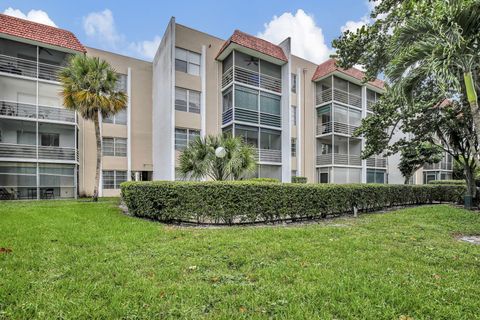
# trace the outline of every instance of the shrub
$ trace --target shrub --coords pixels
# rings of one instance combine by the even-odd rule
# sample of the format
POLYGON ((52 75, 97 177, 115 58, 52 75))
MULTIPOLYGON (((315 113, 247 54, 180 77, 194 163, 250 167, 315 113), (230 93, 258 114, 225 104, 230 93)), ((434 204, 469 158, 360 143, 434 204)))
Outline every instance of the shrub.
MULTIPOLYGON (((280 180, 273 178, 250 178, 252 179, 244 180, 243 181, 253 182, 257 182, 274 183, 280 183, 280 180)), ((241 179, 240 181, 242 181, 241 179)))
POLYGON ((306 177, 298 176, 292 176, 291 181, 293 183, 307 183, 307 179, 306 177))
POLYGON ((430 182, 429 183, 429 184, 438 185, 466 185, 466 181, 464 180, 435 180, 430 182))
POLYGON ((368 211, 392 206, 441 202, 460 202, 465 190, 465 186, 445 185, 396 185, 362 184, 341 185, 325 184, 291 184, 241 181, 229 182, 180 182, 157 181, 153 182, 126 182, 121 185, 122 197, 132 215, 163 221, 186 221, 202 223, 211 223, 270 222, 285 219, 304 219, 322 217, 333 214, 351 213, 355 206, 361 211, 368 211))

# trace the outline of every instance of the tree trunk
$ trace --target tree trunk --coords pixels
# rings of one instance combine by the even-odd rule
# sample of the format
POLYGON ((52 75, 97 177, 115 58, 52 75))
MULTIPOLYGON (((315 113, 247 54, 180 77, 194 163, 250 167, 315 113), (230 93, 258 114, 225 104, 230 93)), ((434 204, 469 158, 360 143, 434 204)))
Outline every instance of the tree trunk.
POLYGON ((98 111, 94 119, 95 134, 96 140, 96 155, 97 159, 96 163, 95 182, 93 197, 94 202, 98 201, 100 178, 101 161, 102 153, 102 144, 100 130, 99 118, 98 111))
POLYGON ((464 169, 467 189, 467 195, 472 197, 472 200, 475 200, 476 194, 475 172, 475 169, 467 163, 469 161, 466 161, 464 169))

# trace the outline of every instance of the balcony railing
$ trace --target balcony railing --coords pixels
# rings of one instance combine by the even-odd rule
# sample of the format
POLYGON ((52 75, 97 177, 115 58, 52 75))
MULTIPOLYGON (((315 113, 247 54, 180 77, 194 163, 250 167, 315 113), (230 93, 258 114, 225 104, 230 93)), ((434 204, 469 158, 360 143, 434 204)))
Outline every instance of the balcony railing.
POLYGON ((257 149, 256 160, 266 162, 281 163, 282 161, 282 155, 281 150, 263 149, 257 149))
POLYGON ((340 165, 361 166, 361 156, 359 155, 334 153, 334 154, 330 153, 329 154, 325 154, 317 155, 316 164, 319 165, 329 165, 333 164, 340 165))
MULTIPOLYGON (((12 144, 8 143, 0 143, 0 157, 5 158, 14 158, 33 159, 37 159, 37 147, 34 145, 12 144)), ((58 147, 44 146, 38 146, 38 159, 47 160, 55 160, 74 161, 78 161, 78 154, 75 148, 58 147)))
POLYGON ((387 158, 383 157, 371 157, 366 160, 367 167, 373 167, 386 168, 387 166, 387 158))
POLYGON ((281 116, 273 114, 252 110, 240 108, 233 108, 226 111, 222 113, 222 124, 226 124, 232 121, 232 120, 246 122, 254 124, 258 124, 275 127, 281 127, 281 116))
POLYGON ((360 108, 362 108, 362 96, 353 94, 347 92, 340 89, 334 89, 332 98, 332 89, 322 90, 316 93, 316 106, 327 102, 331 102, 333 97, 333 100, 342 103, 360 108))
POLYGON ((316 133, 317 136, 334 132, 335 133, 339 133, 349 135, 353 135, 353 134, 358 127, 358 126, 351 125, 341 122, 329 122, 325 123, 317 124, 316 133))
POLYGON ((61 66, 55 65, 39 62, 37 66, 36 60, 31 60, 14 57, 0 54, 0 72, 2 72, 34 78, 38 78, 52 81, 59 81, 58 76, 59 71, 64 68, 61 66))
POLYGON ((20 118, 26 118, 44 120, 62 121, 63 122, 75 123, 75 112, 67 109, 57 107, 41 106, 38 107, 38 118, 37 115, 37 110, 35 105, 28 104, 9 101, 0 100, 0 116, 4 116, 20 118))
POLYGON ((233 66, 223 73, 222 78, 222 89, 229 85, 232 81, 236 81, 245 84, 271 91, 281 93, 282 87, 281 79, 243 68, 237 66, 233 66))
POLYGON ((424 170, 453 170, 453 166, 451 162, 439 162, 441 163, 429 164, 425 164, 423 167, 424 170))

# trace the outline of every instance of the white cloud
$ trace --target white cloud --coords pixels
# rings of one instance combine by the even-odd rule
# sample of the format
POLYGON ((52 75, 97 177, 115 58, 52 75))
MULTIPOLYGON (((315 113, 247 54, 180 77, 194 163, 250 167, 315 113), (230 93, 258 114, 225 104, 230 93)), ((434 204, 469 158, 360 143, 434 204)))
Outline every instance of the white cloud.
POLYGON ((145 59, 152 60, 156 52, 161 40, 161 36, 156 36, 151 40, 147 40, 136 42, 129 42, 123 34, 118 31, 116 25, 112 11, 108 9, 106 9, 100 12, 92 12, 83 18, 83 27, 86 34, 89 38, 95 41, 102 48, 116 51, 124 54, 133 55, 145 59))
POLYGON ((32 9, 26 14, 22 12, 22 11, 18 9, 13 9, 12 7, 8 7, 10 8, 5 9, 3 13, 7 15, 27 20, 47 25, 55 27, 57 27, 57 25, 53 22, 45 11, 32 9))
POLYGON ((307 14, 304 10, 300 9, 294 14, 286 12, 279 16, 274 16, 272 20, 264 25, 264 31, 257 34, 258 37, 269 41, 273 43, 277 44, 291 36, 292 53, 305 59, 318 63, 325 61, 334 51, 326 44, 322 29, 316 25, 315 21, 312 15, 307 14))
POLYGON ((342 33, 346 31, 355 32, 363 26, 369 24, 371 20, 367 16, 363 16, 359 21, 347 21, 346 24, 341 27, 341 31, 342 33))

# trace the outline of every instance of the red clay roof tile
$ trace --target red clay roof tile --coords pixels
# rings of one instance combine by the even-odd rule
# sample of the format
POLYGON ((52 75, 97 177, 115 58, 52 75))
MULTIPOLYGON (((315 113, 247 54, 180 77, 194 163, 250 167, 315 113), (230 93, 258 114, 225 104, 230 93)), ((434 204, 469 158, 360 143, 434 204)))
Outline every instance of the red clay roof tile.
POLYGON ((46 44, 64 48, 85 53, 86 50, 73 33, 69 31, 46 25, 18 18, 10 16, 4 14, 0 14, 0 34, 3 34, 26 39, 46 44))
MULTIPOLYGON (((362 71, 355 68, 345 69, 336 66, 336 59, 329 59, 323 63, 318 66, 311 81, 316 81, 316 80, 336 71, 340 72, 359 80, 363 80, 365 75, 362 71)), ((384 90, 384 81, 377 79, 373 81, 367 82, 371 85, 379 88, 384 90)))
POLYGON ((233 34, 223 45, 218 53, 217 57, 227 48, 229 44, 234 43, 239 45, 259 52, 275 58, 285 62, 289 61, 288 60, 282 48, 279 46, 267 41, 245 33, 236 29, 233 34))

